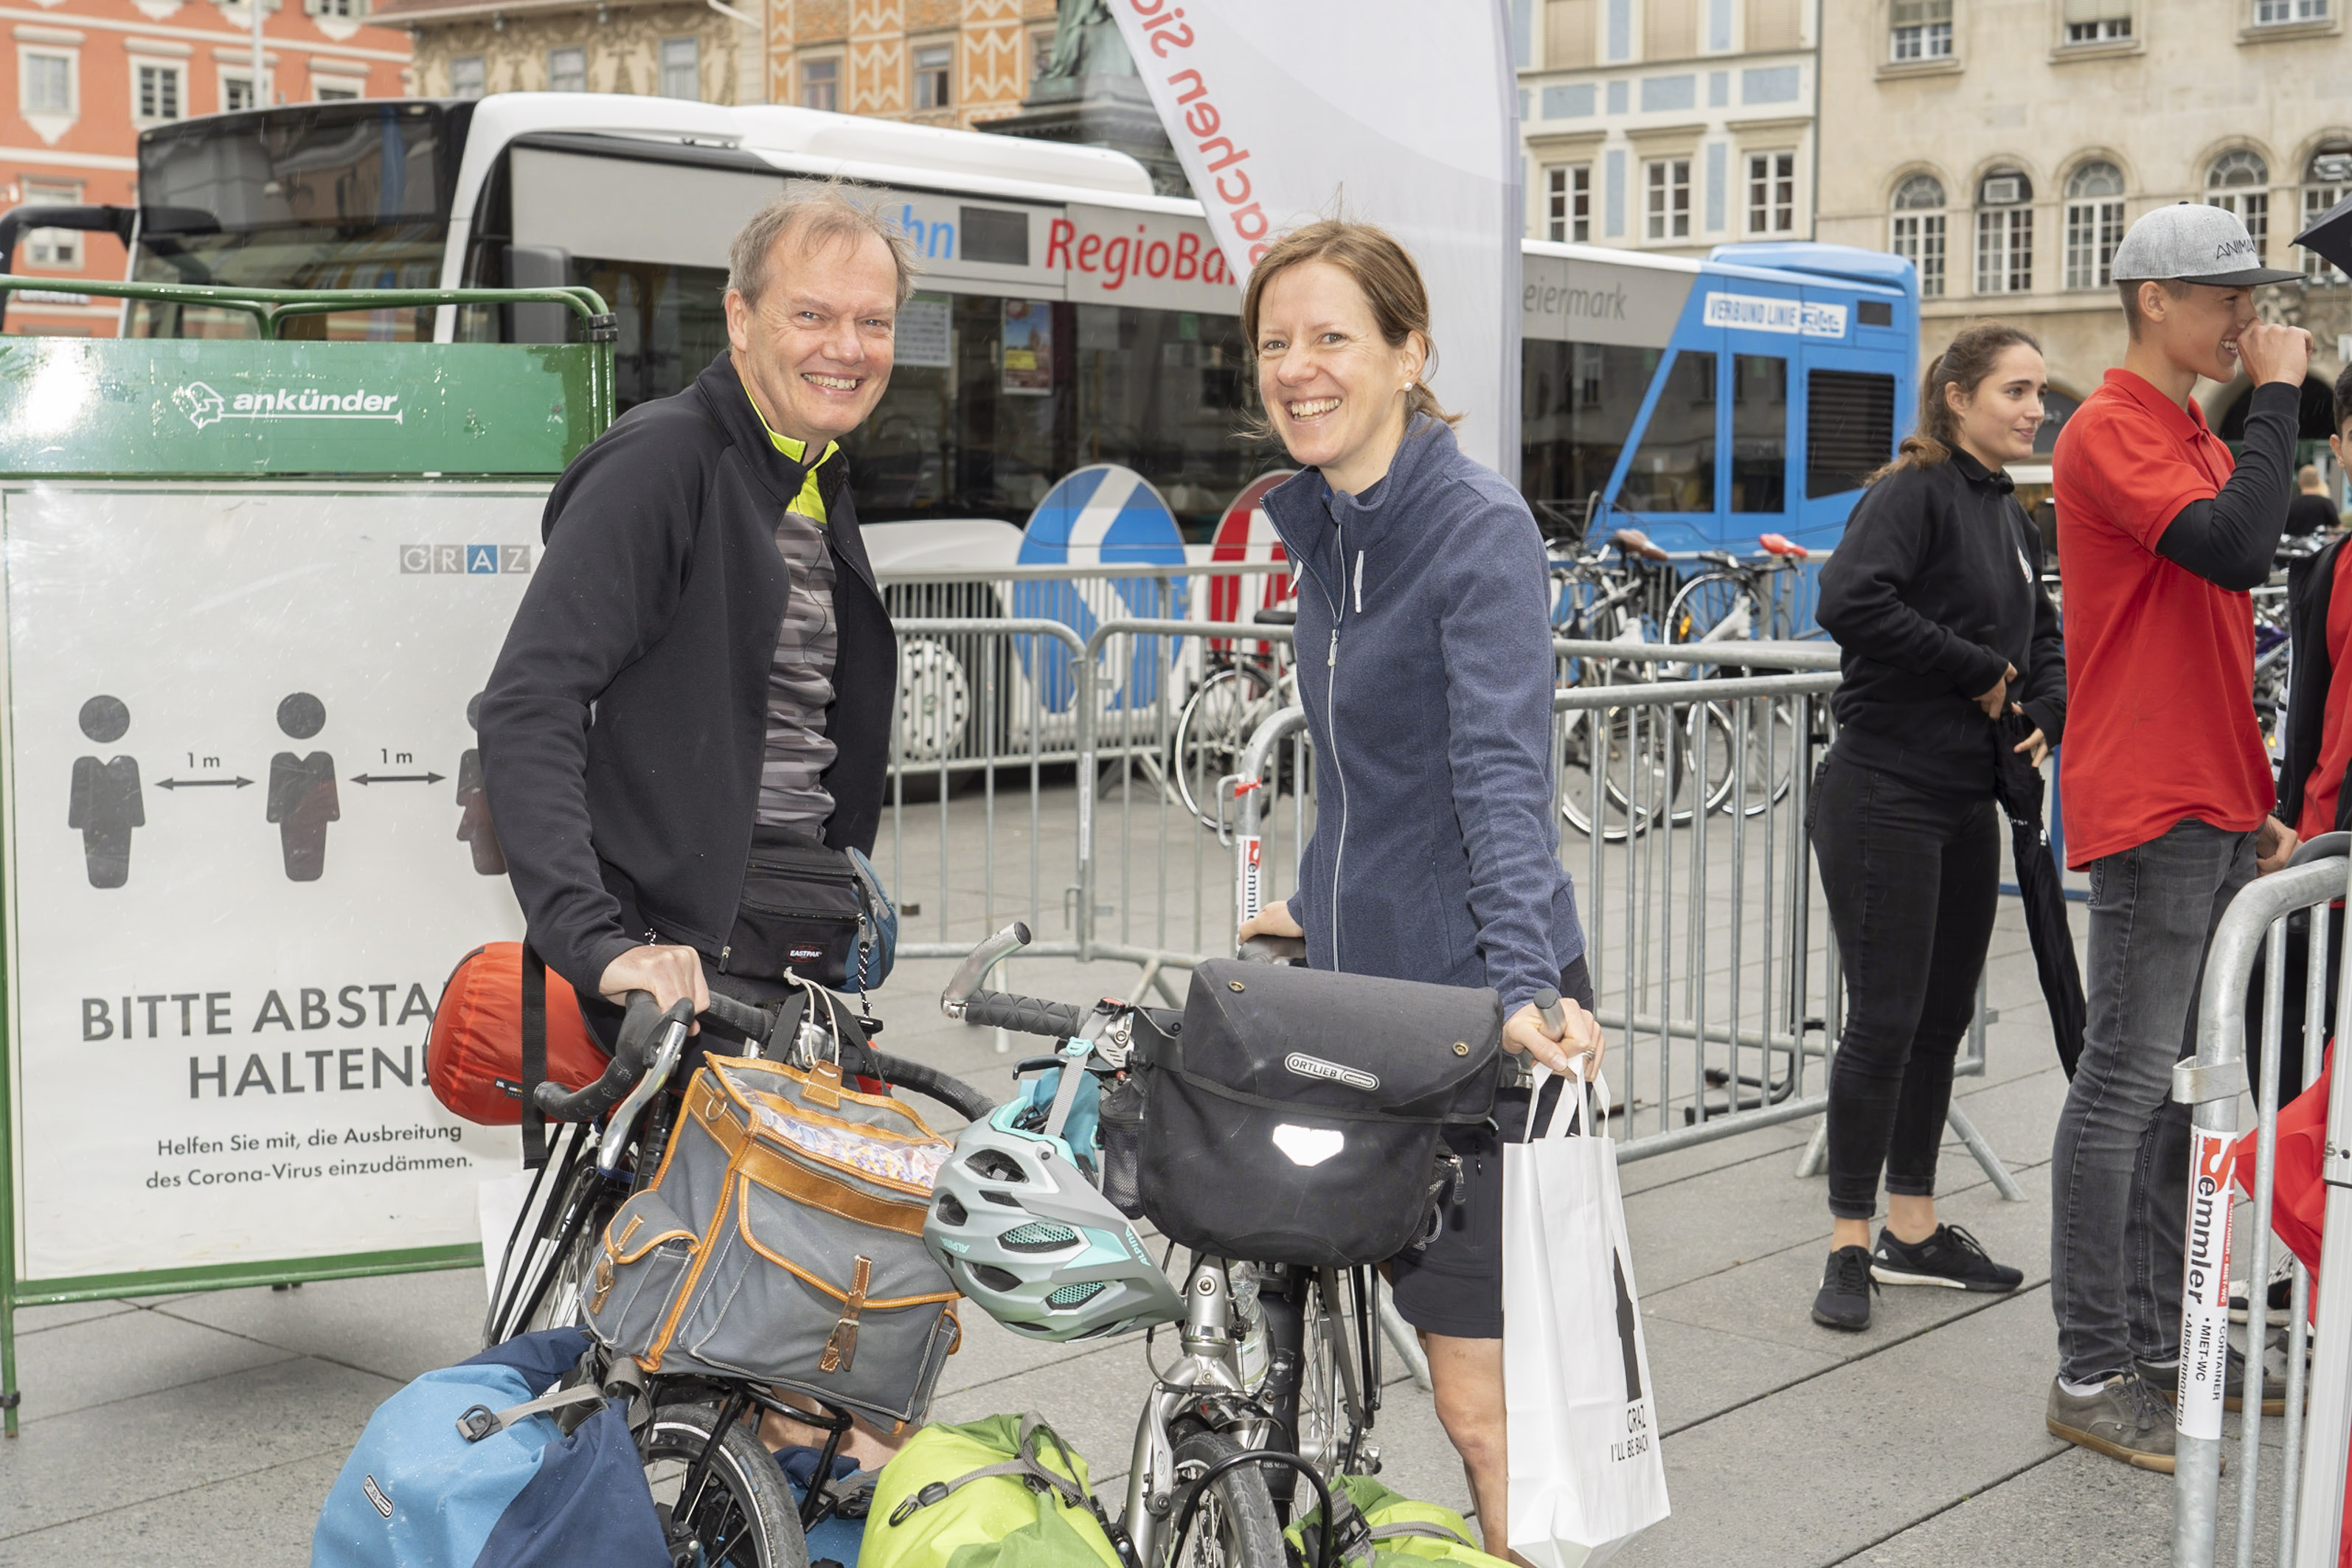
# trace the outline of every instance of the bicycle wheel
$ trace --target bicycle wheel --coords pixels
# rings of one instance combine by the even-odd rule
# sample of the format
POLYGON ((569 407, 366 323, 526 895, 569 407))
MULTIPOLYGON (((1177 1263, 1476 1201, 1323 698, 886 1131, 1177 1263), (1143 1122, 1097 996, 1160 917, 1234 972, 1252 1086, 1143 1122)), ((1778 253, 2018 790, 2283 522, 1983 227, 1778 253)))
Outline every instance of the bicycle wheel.
POLYGON ((709 1440, 720 1411, 705 1405, 675 1405, 657 1407, 639 1446, 657 1515, 675 1548, 692 1541, 703 1563, 738 1568, 807 1568, 808 1555, 792 1490, 776 1461, 742 1422, 732 1423, 714 1450, 709 1440), (711 1458, 692 1495, 685 1495, 687 1481, 707 1449, 711 1458))
POLYGON ((1714 702, 1706 705, 1706 804, 1707 810, 1757 816, 1785 798, 1793 782, 1798 731, 1794 704, 1787 698, 1759 698, 1714 702))
MULTIPOLYGON (((1267 1488, 1265 1467, 1242 1464, 1210 1481, 1184 1539, 1171 1542, 1169 1568, 1287 1568, 1280 1521, 1267 1488)), ((1181 1518, 1198 1486, 1198 1478, 1221 1460, 1245 1450, 1230 1436, 1188 1422, 1171 1435, 1179 1483, 1171 1500, 1171 1521, 1181 1518)))
POLYGON ((1329 1482, 1354 1463, 1362 1435, 1349 1414, 1340 1359, 1351 1353, 1346 1304, 1328 1295, 1319 1276, 1308 1285, 1303 1295, 1299 1392, 1296 1418, 1297 1453, 1329 1482))
MULTIPOLYGON (((1627 704, 1599 710, 1571 710, 1562 716, 1560 775, 1562 816, 1580 833, 1591 837, 1597 820, 1604 842, 1617 843, 1646 831, 1679 798, 1689 765, 1685 748, 1661 706, 1627 704)), ((1644 682, 1650 693, 1657 693, 1659 683, 1644 682)))
MULTIPOLYGON (((1767 607, 1759 593, 1739 574, 1720 570, 1699 574, 1682 585, 1669 604, 1664 628, 1666 641, 1680 644, 1753 639, 1763 636, 1769 624, 1767 607)), ((1705 673, 1701 667, 1693 667, 1692 674, 1705 673)))
POLYGON ((1216 827, 1219 782, 1236 769, 1252 731, 1266 713, 1274 684, 1265 671, 1255 663, 1243 662, 1216 670, 1202 681, 1186 702, 1176 725, 1171 744, 1171 763, 1180 798, 1187 810, 1213 831, 1216 827))
POLYGON ((582 1324, 581 1287, 592 1268, 601 1232, 623 1196, 601 1176, 592 1157, 579 1157, 561 1194, 541 1211, 540 1224, 528 1238, 518 1238, 514 1279, 505 1289, 486 1327, 485 1344, 499 1344, 528 1331, 582 1324))

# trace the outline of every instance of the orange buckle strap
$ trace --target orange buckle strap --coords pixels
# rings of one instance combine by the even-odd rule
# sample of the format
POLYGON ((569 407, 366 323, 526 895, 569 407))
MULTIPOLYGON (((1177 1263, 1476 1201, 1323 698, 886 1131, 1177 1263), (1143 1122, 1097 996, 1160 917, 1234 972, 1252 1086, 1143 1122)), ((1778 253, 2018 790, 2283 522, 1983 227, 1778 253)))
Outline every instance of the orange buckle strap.
POLYGON ((828 1374, 848 1370, 854 1361, 858 1332, 858 1317, 866 1300, 873 1261, 863 1254, 855 1258, 853 1276, 849 1292, 844 1301, 842 1312, 827 1342, 819 1364, 821 1372, 828 1374))

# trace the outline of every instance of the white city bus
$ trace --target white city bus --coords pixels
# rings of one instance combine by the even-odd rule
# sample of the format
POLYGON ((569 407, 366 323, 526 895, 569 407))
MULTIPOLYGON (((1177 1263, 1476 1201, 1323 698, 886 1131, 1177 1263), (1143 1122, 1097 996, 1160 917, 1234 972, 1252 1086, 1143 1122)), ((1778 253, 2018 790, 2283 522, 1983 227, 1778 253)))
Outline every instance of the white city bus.
MULTIPOLYGON (((1150 479, 1196 543, 1238 491, 1279 454, 1240 437, 1248 392, 1235 290, 1195 201, 1156 195, 1141 165, 1108 151, 780 107, 737 108, 620 95, 506 94, 477 101, 394 101, 294 106, 183 121, 142 135, 135 278, 285 287, 591 285, 618 316, 617 383, 622 406, 679 390, 725 345, 720 298, 728 240, 750 214, 796 179, 850 178, 873 188, 922 258, 922 289, 900 321, 892 385, 853 444, 861 516, 873 521, 991 519, 1016 528, 1057 479, 1090 464, 1118 463, 1150 479)), ((1527 242, 1522 484, 1541 516, 1580 525, 1591 497, 1633 515, 1669 549, 1748 549, 1768 531, 1819 546, 1835 542, 1861 476, 1885 461, 1906 416, 1916 348, 1915 282, 1898 258, 1811 243, 1724 247, 1705 260, 1527 242)), ((310 319, 331 335, 541 342, 572 329, 563 311, 526 307, 310 319)), ((248 331, 243 318, 142 305, 127 311, 127 331, 165 336, 248 331)), ((920 548, 951 557, 973 542, 960 534, 920 548)))

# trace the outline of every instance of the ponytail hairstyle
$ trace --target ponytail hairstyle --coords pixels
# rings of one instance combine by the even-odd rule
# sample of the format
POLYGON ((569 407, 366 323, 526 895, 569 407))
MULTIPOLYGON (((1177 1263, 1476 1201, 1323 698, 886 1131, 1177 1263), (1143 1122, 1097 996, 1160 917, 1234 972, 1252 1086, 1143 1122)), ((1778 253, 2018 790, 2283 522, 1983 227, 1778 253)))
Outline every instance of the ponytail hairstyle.
MULTIPOLYGON (((1430 310, 1424 280, 1409 252, 1383 229, 1370 224, 1333 218, 1314 222, 1278 239, 1254 266, 1243 299, 1242 326, 1252 372, 1250 384, 1255 396, 1258 327, 1265 291, 1272 279, 1283 271, 1308 262, 1324 262, 1345 271, 1364 293, 1382 341, 1391 349, 1402 349, 1412 334, 1421 336, 1424 350, 1423 371, 1406 395, 1408 423, 1418 413, 1454 426, 1464 416, 1444 410, 1427 384, 1437 357, 1430 328, 1430 310)), ((1273 437, 1275 430, 1262 407, 1246 422, 1245 434, 1261 438, 1273 437)))
POLYGON ((1958 444, 1958 419, 1947 400, 1946 388, 1957 386, 1968 397, 1991 374, 2001 355, 2011 347, 2022 345, 2040 352, 2039 341, 2022 329, 2001 322, 1982 322, 1961 331, 1929 366, 1922 382, 1916 430, 1901 441, 1895 458, 1866 478, 1867 485, 1903 469, 1928 468, 1948 461, 1958 444))

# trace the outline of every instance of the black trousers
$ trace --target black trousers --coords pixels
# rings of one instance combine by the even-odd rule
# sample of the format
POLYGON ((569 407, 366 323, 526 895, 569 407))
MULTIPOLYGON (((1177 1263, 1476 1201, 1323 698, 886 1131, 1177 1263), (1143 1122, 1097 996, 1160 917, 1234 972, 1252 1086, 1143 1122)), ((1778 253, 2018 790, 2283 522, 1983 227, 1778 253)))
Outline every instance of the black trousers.
POLYGON ((1999 841, 1994 802, 1928 790, 1895 775, 1853 763, 1833 751, 1820 770, 1811 801, 1811 837, 1843 967, 1848 1010, 1829 1083, 1828 1137, 1830 1209, 1837 1218, 1867 1220, 1874 1215, 1881 1173, 1890 1194, 1932 1196, 1958 1046, 1972 1016, 1975 991, 1988 947, 1998 890, 1999 841))

